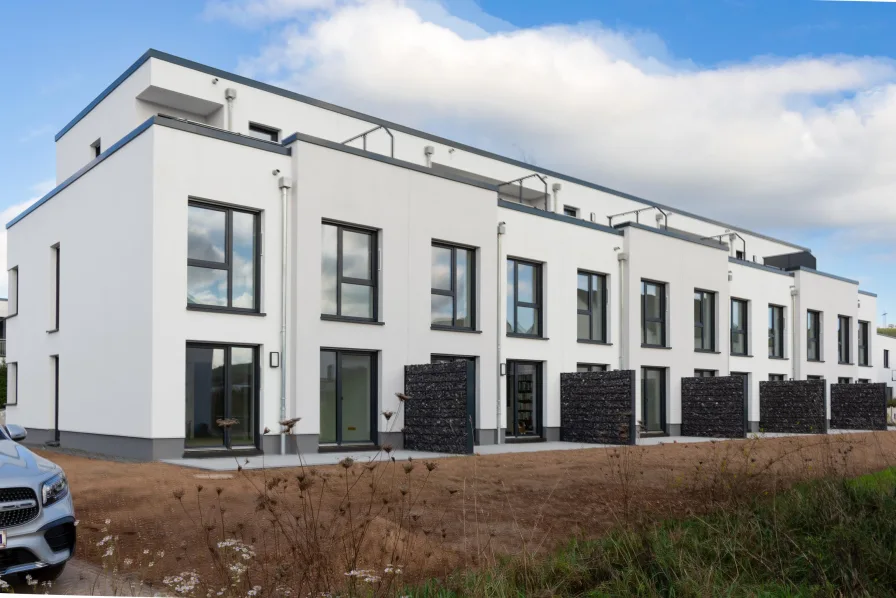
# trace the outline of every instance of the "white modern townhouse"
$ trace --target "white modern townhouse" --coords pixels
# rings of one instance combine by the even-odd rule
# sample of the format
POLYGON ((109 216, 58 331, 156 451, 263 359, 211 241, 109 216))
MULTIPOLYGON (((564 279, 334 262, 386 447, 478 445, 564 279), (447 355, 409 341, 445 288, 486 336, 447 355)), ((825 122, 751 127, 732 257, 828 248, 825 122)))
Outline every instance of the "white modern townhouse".
POLYGON ((876 335, 876 297, 845 277, 820 272, 809 249, 413 129, 150 49, 56 135, 57 187, 8 224, 8 420, 28 427, 31 440, 146 460, 237 451, 312 451, 403 442, 398 392, 403 390, 405 366, 454 359, 474 362, 476 375, 475 439, 478 444, 560 438, 560 373, 608 369, 636 371, 638 415, 646 434, 680 435, 682 377, 742 375, 749 399, 748 426, 758 428, 760 380, 822 378, 831 382, 890 381, 896 341, 876 335), (278 421, 302 418, 284 435, 278 421))

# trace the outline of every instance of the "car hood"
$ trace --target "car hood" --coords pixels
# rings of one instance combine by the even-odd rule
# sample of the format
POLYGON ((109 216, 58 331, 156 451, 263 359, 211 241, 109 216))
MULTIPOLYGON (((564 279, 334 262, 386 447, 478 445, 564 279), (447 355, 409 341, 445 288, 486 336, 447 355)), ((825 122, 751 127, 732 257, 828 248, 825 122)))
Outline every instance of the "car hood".
POLYGON ((35 454, 23 446, 11 440, 0 440, 0 486, 8 486, 8 482, 17 478, 44 477, 51 473, 62 470, 56 464, 35 454))

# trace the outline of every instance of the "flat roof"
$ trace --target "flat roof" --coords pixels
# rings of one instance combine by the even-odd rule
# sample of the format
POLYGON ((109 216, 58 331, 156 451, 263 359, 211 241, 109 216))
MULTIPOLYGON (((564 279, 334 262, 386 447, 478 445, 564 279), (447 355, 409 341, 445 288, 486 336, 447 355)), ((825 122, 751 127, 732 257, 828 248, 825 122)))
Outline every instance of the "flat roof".
POLYGON ((708 223, 749 234, 753 236, 805 251, 811 252, 811 249, 746 229, 692 213, 554 171, 451 140, 403 125, 372 116, 239 75, 153 49, 149 49, 56 134, 55 138, 56 142, 63 136, 144 63, 153 58, 274 94, 408 134, 509 164, 646 205, 672 211, 676 214, 693 218, 708 223))

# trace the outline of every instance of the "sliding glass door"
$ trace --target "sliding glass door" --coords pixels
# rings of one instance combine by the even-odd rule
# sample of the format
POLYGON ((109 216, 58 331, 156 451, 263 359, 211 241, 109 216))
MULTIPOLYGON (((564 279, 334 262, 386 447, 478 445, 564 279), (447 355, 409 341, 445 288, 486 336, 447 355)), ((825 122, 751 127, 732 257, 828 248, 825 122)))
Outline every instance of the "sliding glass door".
POLYGON ((186 448, 230 448, 242 446, 257 446, 257 420, 258 404, 257 381, 257 347, 208 344, 188 344, 186 350, 186 379, 185 444, 186 448))
POLYGON ((322 350, 320 355, 320 444, 366 444, 374 442, 376 397, 375 382, 376 357, 374 353, 334 350, 322 350))

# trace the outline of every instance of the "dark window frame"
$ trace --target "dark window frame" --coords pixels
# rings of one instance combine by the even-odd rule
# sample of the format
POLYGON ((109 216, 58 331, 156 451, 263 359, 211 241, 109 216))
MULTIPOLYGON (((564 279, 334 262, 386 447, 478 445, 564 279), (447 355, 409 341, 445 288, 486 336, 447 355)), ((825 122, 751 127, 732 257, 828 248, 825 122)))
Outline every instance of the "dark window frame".
POLYGON ((667 347, 666 320, 666 291, 667 287, 666 283, 647 279, 641 279, 641 312, 642 346, 647 347, 667 347), (654 285, 657 289, 657 296, 659 300, 659 317, 648 317, 646 313, 646 285, 654 285), (655 344, 647 343, 647 323, 659 323, 661 332, 660 344, 655 344))
POLYGON ((6 320, 19 314, 19 300, 20 278, 19 266, 16 265, 7 269, 9 283, 9 273, 14 271, 15 284, 14 303, 15 311, 12 313, 7 313, 6 320))
MULTIPOLYGON (((231 349, 236 348, 247 348, 253 350, 254 374, 255 380, 252 406, 254 418, 253 445, 237 445, 237 449, 244 449, 249 446, 253 446, 260 450, 262 437, 261 424, 260 394, 261 390, 261 347, 257 345, 241 343, 231 343, 208 341, 195 341, 187 340, 184 347, 215 349, 224 349, 224 388, 228 390, 231 386, 231 349)), ((231 442, 229 429, 225 429, 222 446, 227 449, 232 450, 233 446, 231 442)), ((184 453, 193 451, 200 452, 207 450, 207 447, 187 447, 187 439, 184 437, 184 453)), ((228 418, 232 416, 229 412, 229 402, 225 400, 225 410, 224 417, 228 418)), ((229 393, 225 390, 225 398, 229 393)))
POLYGON ((578 218, 580 213, 579 209, 573 206, 569 205, 563 205, 563 215, 574 218, 578 218))
POLYGON ((749 301, 747 300, 732 297, 730 305, 731 322, 730 325, 730 354, 734 356, 749 356, 750 352, 749 339, 749 327, 750 323, 749 310, 749 301), (741 327, 735 328, 734 320, 733 316, 735 303, 742 306, 742 322, 741 327), (739 335, 743 337, 743 352, 735 352, 735 338, 739 335))
POLYGON ((785 358, 784 350, 785 318, 784 306, 773 304, 769 304, 768 309, 769 318, 771 321, 768 334, 769 338, 769 352, 768 356, 774 358, 785 358))
POLYGON ((852 378, 848 377, 838 377, 838 379, 837 383, 840 384, 851 384, 852 382, 852 378))
POLYGON ((513 411, 513 429, 508 429, 506 419, 498 424, 504 427, 505 437, 516 438, 543 438, 544 430, 544 407, 543 386, 544 366, 543 362, 524 360, 507 360, 506 367, 507 381, 505 391, 505 408, 513 411), (535 414, 535 426, 533 430, 524 434, 519 434, 519 387, 517 383, 517 368, 520 365, 534 366, 534 387, 531 392, 532 398, 531 412, 535 414))
POLYGON ((432 313, 430 319, 431 328, 442 330, 477 330, 477 316, 476 303, 477 299, 476 288, 476 269, 477 249, 473 247, 433 240, 430 246, 451 250, 450 274, 451 290, 437 289, 431 287, 431 295, 447 296, 452 298, 452 325, 441 325, 432 323, 432 313), (468 285, 470 289, 469 314, 470 325, 466 326, 457 325, 457 250, 469 252, 469 256, 467 268, 468 276, 468 285))
POLYGON ((851 356, 851 318, 848 316, 838 315, 838 329, 837 333, 838 343, 838 364, 851 364, 850 360, 851 356))
POLYGON ((807 381, 817 381, 821 380, 821 381, 825 380, 824 376, 818 375, 807 375, 806 378, 807 381))
POLYGON ((641 397, 640 422, 643 427, 642 435, 666 436, 669 434, 666 403, 668 399, 667 386, 669 375, 667 367, 641 366, 641 397), (660 392, 659 402, 660 406, 660 431, 647 431, 647 402, 646 398, 647 380, 647 371, 655 371, 660 373, 660 382, 659 386, 660 392))
POLYGON ((589 363, 580 362, 576 364, 576 369, 577 373, 596 372, 605 372, 609 371, 609 364, 589 363))
POLYGON ((370 400, 370 439, 366 441, 352 441, 344 442, 342 438, 342 407, 338 406, 336 412, 336 441, 332 443, 327 443, 322 446, 344 446, 376 444, 380 434, 378 414, 378 409, 380 396, 379 381, 379 369, 380 358, 379 351, 373 351, 361 349, 348 349, 333 347, 320 347, 318 354, 319 358, 321 353, 327 352, 335 354, 335 367, 334 376, 336 383, 336 397, 340 404, 342 395, 342 362, 340 357, 344 355, 362 355, 370 357, 371 370, 369 383, 371 395, 370 400))
POLYGON ((543 263, 510 257, 506 259, 508 267, 513 266, 513 328, 507 335, 528 338, 543 338, 543 328, 544 312, 542 289, 543 285, 543 263), (519 282, 518 267, 521 264, 532 266, 535 272, 535 284, 533 290, 535 303, 523 302, 518 299, 519 282), (517 332, 518 326, 518 311, 519 307, 536 309, 538 314, 537 323, 537 333, 532 334, 517 332))
POLYGON ((769 381, 786 381, 786 375, 784 374, 778 374, 770 373, 769 376, 769 381))
MULTIPOLYGON (((51 248, 54 261, 55 292, 54 301, 54 318, 53 327, 46 332, 50 333, 54 333, 59 331, 60 323, 60 283, 61 261, 61 247, 60 243, 55 243, 51 248)), ((18 283, 17 288, 18 291, 18 283)))
POLYGON ((97 158, 102 154, 102 149, 101 138, 97 138, 94 142, 90 144, 91 149, 92 149, 94 154, 93 159, 97 158))
POLYGON ((694 377, 717 377, 717 371, 709 369, 698 369, 700 368, 694 370, 694 377))
POLYGON ((60 443, 60 430, 59 423, 60 381, 59 354, 49 356, 53 362, 54 374, 54 443, 60 443))
POLYGON ((191 197, 188 201, 188 208, 192 207, 225 213, 225 262, 216 262, 191 258, 187 258, 187 266, 227 271, 227 305, 223 306, 194 303, 187 302, 187 309, 201 311, 212 311, 226 313, 260 314, 261 301, 261 258, 262 252, 261 211, 259 210, 214 202, 191 197), (253 283, 253 308, 233 307, 233 212, 251 215, 253 219, 253 246, 254 250, 253 261, 254 272, 253 283))
POLYGON ((604 343, 608 341, 607 327, 608 315, 608 284, 607 275, 602 273, 579 269, 577 272, 577 295, 578 293, 578 276, 583 275, 587 276, 588 280, 588 288, 587 292, 588 302, 588 309, 584 310, 577 308, 577 315, 587 315, 589 319, 588 334, 588 338, 583 338, 578 335, 578 321, 576 322, 577 336, 577 340, 592 341, 604 343), (594 313, 596 306, 592 305, 592 298, 594 277, 596 277, 601 290, 601 312, 598 317, 601 319, 601 326, 602 338, 592 338, 592 334, 595 314, 594 313))
POLYGON ((709 333, 710 347, 696 346, 697 338, 696 332, 699 327, 701 333, 699 337, 701 346, 704 340, 704 333, 707 323, 702 321, 698 322, 696 316, 694 320, 695 342, 694 351, 710 352, 714 352, 716 348, 716 293, 708 290, 696 288, 694 290, 694 300, 697 301, 697 295, 700 295, 701 308, 699 312, 702 318, 704 312, 703 305, 708 299, 710 302, 710 312, 709 333))
POLYGON ((379 230, 371 228, 330 220, 322 220, 322 226, 334 226, 337 230, 336 297, 336 314, 322 314, 323 319, 333 319, 346 321, 367 322, 379 322, 379 316, 379 230), (343 276, 343 233, 347 230, 354 233, 369 235, 370 239, 370 280, 343 276), (372 317, 368 318, 342 315, 342 283, 371 287, 372 303, 372 317))
POLYGON ((884 364, 883 366, 884 368, 888 368, 890 367, 889 362, 889 351, 888 349, 884 349, 883 354, 883 360, 884 364))
POLYGON ((822 312, 815 310, 807 310, 806 347, 807 357, 807 361, 821 362, 821 336, 822 312), (814 342, 814 351, 811 350, 814 342), (814 337, 811 333, 814 329, 814 337), (814 327, 810 325, 814 322, 814 327))
POLYGON ((857 332, 858 333, 857 346, 857 361, 859 366, 870 366, 870 362, 869 358, 870 354, 869 348, 870 334, 870 322, 859 320, 857 332))
POLYGON ((270 126, 260 124, 250 121, 248 126, 249 136, 258 139, 279 143, 280 139, 281 130, 270 126), (256 133, 267 137, 262 137, 258 135, 252 135, 256 133))

